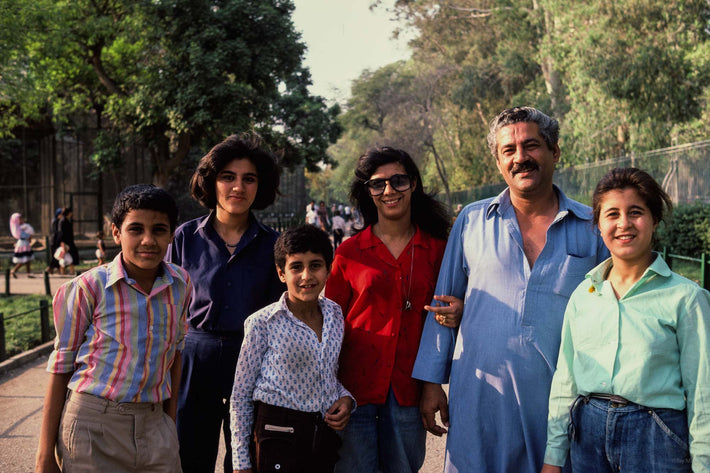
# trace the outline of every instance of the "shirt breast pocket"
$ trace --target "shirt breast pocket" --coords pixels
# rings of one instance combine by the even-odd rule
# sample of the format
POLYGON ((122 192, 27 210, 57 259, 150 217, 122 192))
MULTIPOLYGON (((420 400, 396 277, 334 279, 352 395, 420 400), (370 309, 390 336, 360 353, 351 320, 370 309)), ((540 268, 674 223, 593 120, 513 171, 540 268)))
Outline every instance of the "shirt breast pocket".
POLYGON ((584 257, 568 254, 562 263, 558 268, 553 268, 553 273, 549 277, 557 277, 552 288, 554 293, 568 299, 576 288, 584 279, 586 274, 595 266, 596 262, 595 256, 588 256, 584 257))
POLYGON ((159 314, 160 319, 153 322, 153 332, 158 339, 168 345, 170 345, 176 342, 181 328, 179 323, 180 313, 180 307, 176 304, 166 303, 163 310, 159 314))

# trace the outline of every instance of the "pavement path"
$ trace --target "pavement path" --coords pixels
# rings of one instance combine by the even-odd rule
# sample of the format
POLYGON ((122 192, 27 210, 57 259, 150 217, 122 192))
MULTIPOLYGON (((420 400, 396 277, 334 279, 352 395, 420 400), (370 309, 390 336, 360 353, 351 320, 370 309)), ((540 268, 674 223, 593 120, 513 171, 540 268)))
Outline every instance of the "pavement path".
MULTIPOLYGON (((45 368, 48 354, 51 350, 51 342, 44 345, 0 363, 0 473, 29 473, 33 471, 35 455, 41 421, 42 404, 48 378, 45 368)), ((443 471, 443 462, 445 446, 445 437, 439 438, 427 433, 427 455, 420 473, 439 473, 443 471)), ((12 294, 44 294, 44 282, 41 274, 36 273, 34 278, 29 278, 24 274, 10 281, 12 294)), ((50 280, 52 295, 60 285, 69 280, 68 276, 51 275, 50 280)), ((5 285, 4 274, 0 278, 0 290, 4 291, 5 285)), ((216 465, 221 465, 224 453, 222 449, 216 465)))

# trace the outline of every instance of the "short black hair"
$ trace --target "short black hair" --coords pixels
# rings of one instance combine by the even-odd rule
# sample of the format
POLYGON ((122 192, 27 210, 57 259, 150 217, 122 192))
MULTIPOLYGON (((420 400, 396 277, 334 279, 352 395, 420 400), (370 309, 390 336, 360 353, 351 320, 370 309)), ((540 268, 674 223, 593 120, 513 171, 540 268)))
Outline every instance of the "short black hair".
POLYGON ((215 209, 217 205, 216 186, 217 175, 231 162, 238 159, 245 159, 251 162, 256 168, 258 185, 255 199, 251 207, 256 210, 262 210, 272 204, 279 193, 280 171, 278 163, 278 157, 263 147, 261 137, 257 134, 252 132, 232 135, 213 147, 200 161, 191 179, 190 188, 192 197, 205 207, 211 210, 215 209))
POLYGON ((333 248, 328 234, 318 227, 310 224, 303 224, 289 229, 279 235, 274 247, 274 256, 276 264, 281 270, 285 269, 286 260, 288 255, 300 253, 310 252, 321 255, 324 259, 328 270, 330 271, 333 259, 333 248))
POLYGON ((170 194, 163 189, 151 184, 135 184, 127 187, 120 192, 115 199, 112 211, 112 223, 120 228, 128 212, 132 210, 152 210, 166 214, 170 223, 171 234, 175 230, 178 216, 178 210, 176 202, 170 194))

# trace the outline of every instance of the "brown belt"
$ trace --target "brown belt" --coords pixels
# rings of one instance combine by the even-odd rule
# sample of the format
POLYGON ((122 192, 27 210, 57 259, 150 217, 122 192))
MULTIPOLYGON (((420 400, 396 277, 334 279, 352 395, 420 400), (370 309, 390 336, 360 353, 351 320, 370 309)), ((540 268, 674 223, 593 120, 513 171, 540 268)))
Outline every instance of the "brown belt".
POLYGON ((587 397, 598 399, 605 400, 610 402, 618 407, 622 407, 627 405, 632 402, 620 396, 611 394, 603 393, 592 393, 587 397))

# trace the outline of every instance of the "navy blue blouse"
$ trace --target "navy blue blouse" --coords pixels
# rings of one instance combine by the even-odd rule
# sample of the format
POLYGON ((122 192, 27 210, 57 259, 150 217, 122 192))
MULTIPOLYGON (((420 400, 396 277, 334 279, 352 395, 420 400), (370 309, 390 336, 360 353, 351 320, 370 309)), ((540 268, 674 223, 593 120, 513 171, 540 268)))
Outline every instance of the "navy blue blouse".
POLYGON ((257 221, 251 213, 249 217, 249 226, 232 255, 211 223, 215 212, 208 215, 186 222, 176 230, 173 242, 167 252, 165 259, 181 266, 188 271, 193 283, 193 293, 188 315, 189 330, 198 330, 226 336, 243 337, 243 321, 252 313, 278 300, 286 286, 279 280, 275 267, 273 248, 279 233, 257 221))

